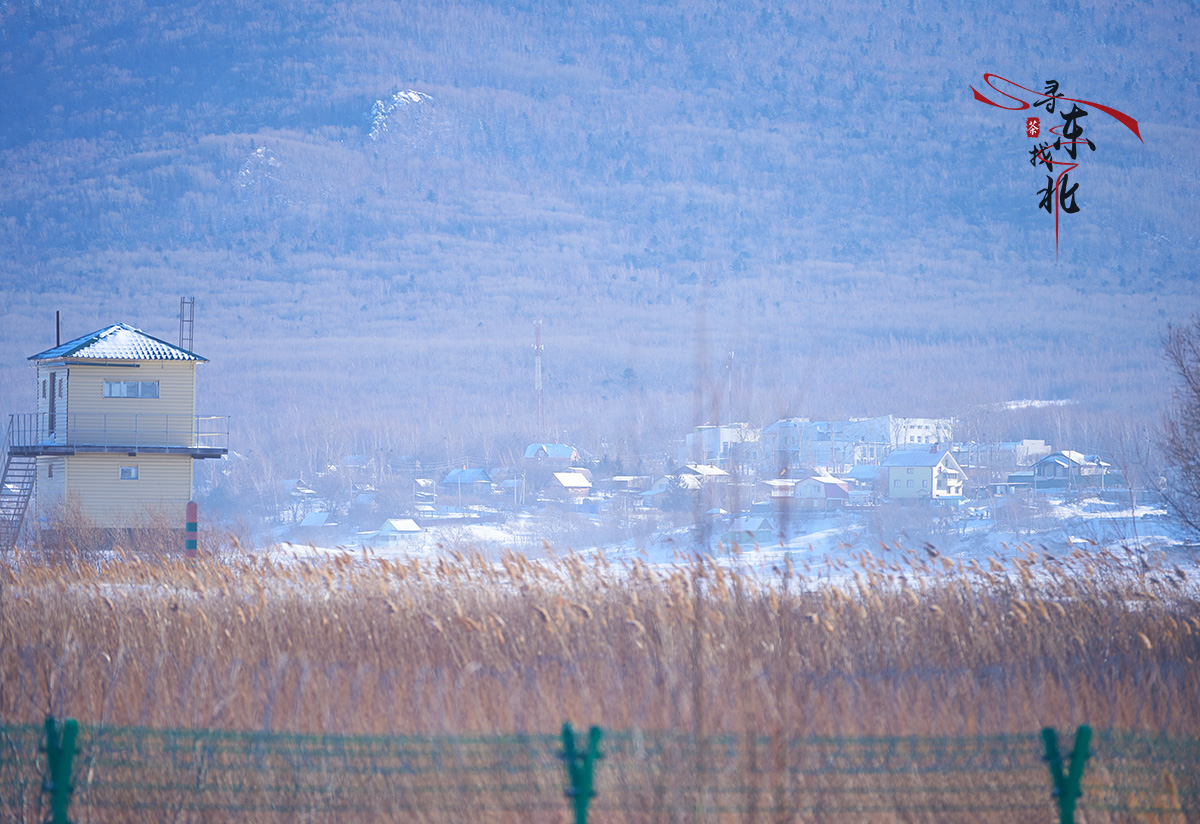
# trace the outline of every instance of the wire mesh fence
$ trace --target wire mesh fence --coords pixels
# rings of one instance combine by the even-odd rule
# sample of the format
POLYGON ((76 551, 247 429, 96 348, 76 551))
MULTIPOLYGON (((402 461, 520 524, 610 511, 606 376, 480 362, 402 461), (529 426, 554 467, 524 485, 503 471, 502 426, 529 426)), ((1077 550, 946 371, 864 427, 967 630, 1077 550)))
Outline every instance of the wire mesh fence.
MULTIPOLYGON (((170 730, 79 725, 70 798, 70 821, 275 821, 562 822, 581 819, 572 784, 578 771, 564 770, 562 737, 549 735, 435 736, 328 736, 200 730, 170 730)), ((753 734, 704 736, 632 730, 604 732, 594 778, 593 822, 882 822, 1061 820, 1038 733, 968 737, 791 737, 753 734)), ((1200 822, 1200 739, 1101 730, 1093 739, 1076 820, 1091 822, 1200 822)), ((38 725, 0 725, 0 821, 36 822, 49 819, 47 732, 38 725)))
POLYGON ((1023 735, 970 738, 785 738, 765 736, 712 736, 699 739, 689 736, 622 733, 608 735, 595 810, 619 813, 615 820, 654 821, 661 809, 687 813, 681 820, 747 822, 790 820, 856 821, 873 815, 907 821, 959 821, 990 812, 1012 814, 1053 810, 1037 736, 1023 735))
POLYGON ((1083 781, 1083 797, 1080 804, 1088 811, 1088 822, 1151 822, 1158 824, 1178 824, 1200 822, 1200 738, 1111 731, 1099 731, 1093 741, 1092 752, 1083 781))

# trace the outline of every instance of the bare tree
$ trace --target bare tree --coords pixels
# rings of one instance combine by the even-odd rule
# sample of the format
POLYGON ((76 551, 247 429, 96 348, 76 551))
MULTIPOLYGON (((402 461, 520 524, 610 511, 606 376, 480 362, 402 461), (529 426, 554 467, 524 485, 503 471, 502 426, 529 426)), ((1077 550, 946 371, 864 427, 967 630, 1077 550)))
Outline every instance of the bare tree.
POLYGON ((1168 468, 1163 494, 1167 504, 1189 531, 1200 537, 1200 315, 1196 315, 1186 325, 1169 327, 1164 339, 1164 350, 1168 361, 1180 381, 1173 391, 1171 404, 1164 416, 1161 435, 1161 444, 1168 468))

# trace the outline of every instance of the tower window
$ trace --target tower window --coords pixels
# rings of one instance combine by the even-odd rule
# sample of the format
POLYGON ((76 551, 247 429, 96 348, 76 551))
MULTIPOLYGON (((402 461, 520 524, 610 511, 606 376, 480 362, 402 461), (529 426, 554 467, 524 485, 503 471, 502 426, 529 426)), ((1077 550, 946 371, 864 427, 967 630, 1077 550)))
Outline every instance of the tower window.
POLYGON ((150 398, 155 399, 159 397, 159 381, 104 381, 104 398, 150 398))

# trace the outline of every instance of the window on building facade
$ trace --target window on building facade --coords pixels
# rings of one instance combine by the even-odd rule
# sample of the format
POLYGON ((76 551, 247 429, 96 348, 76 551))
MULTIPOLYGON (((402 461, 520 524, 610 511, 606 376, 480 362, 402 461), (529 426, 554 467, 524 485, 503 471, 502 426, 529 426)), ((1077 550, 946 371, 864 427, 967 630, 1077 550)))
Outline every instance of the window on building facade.
POLYGON ((159 381, 104 381, 104 398, 159 398, 159 381))
POLYGON ((138 480, 138 466, 122 466, 120 469, 120 480, 138 480))

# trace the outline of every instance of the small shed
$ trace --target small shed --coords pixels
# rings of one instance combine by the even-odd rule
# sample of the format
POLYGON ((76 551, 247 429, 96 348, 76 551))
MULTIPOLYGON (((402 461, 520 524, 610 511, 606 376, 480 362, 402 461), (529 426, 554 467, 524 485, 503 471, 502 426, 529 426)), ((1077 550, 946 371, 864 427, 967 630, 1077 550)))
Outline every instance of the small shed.
POLYGON ((421 527, 413 520, 408 518, 387 519, 378 529, 364 536, 364 543, 371 546, 388 547, 395 547, 405 545, 414 537, 419 535, 422 531, 421 527))
POLYGON ((330 513, 326 511, 308 512, 295 527, 292 532, 293 539, 302 543, 324 543, 331 540, 336 536, 338 525, 330 513))
POLYGON ((743 516, 734 521, 727 532, 722 535, 721 541, 727 548, 736 544, 741 547, 770 545, 776 543, 776 533, 770 521, 766 518, 758 516, 743 516))

